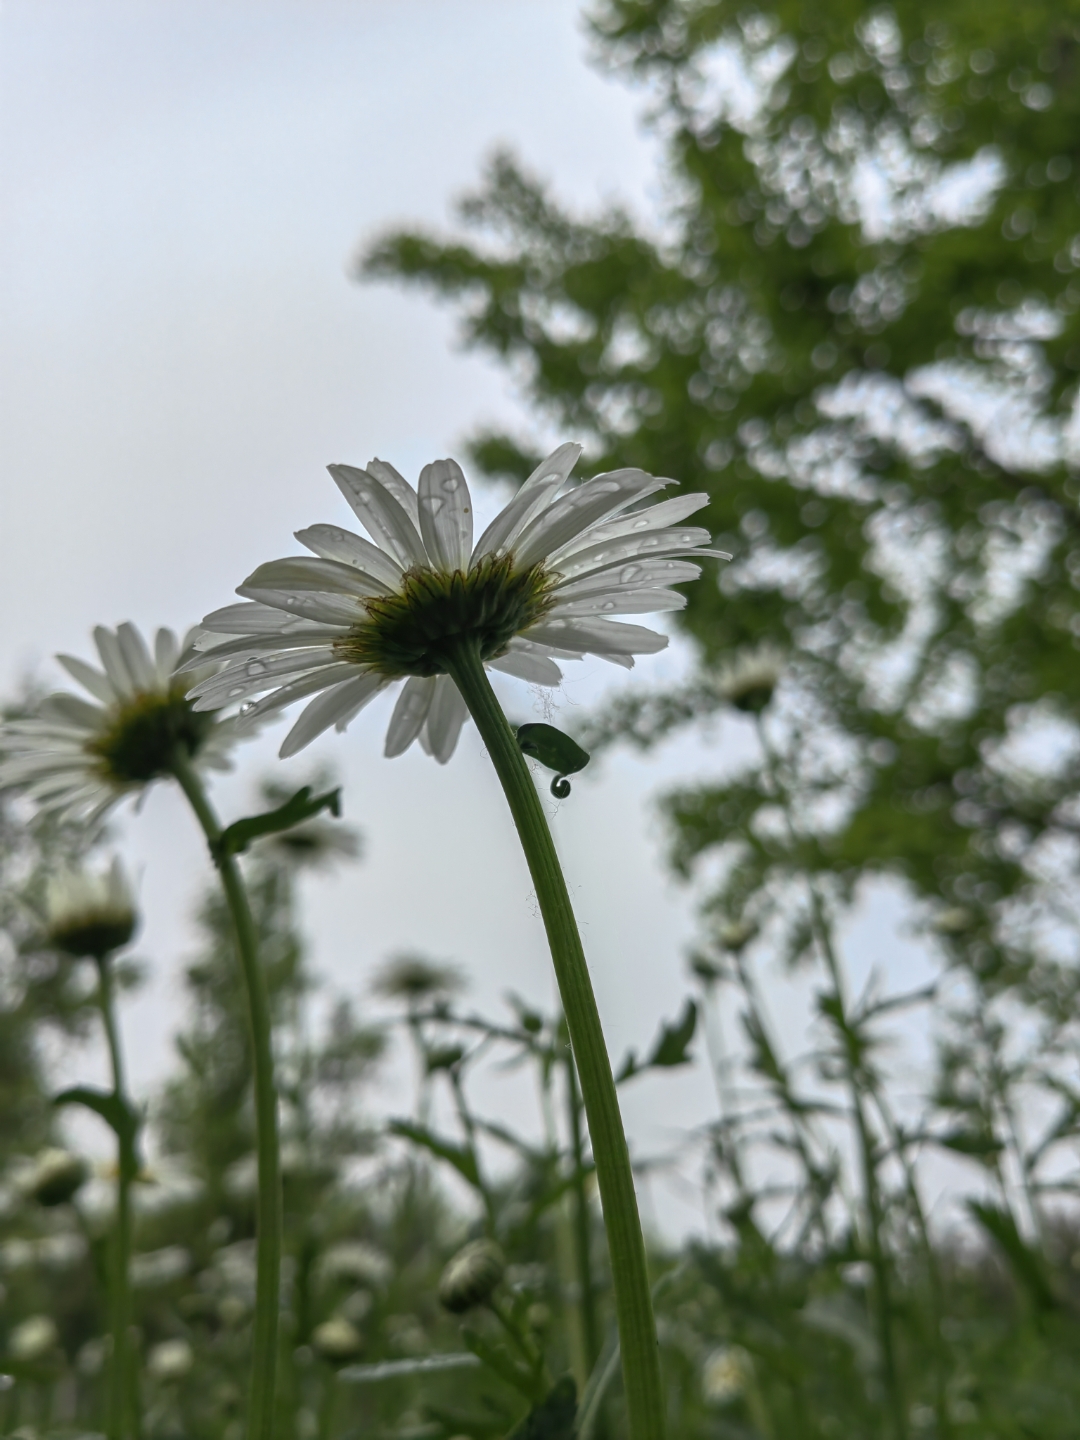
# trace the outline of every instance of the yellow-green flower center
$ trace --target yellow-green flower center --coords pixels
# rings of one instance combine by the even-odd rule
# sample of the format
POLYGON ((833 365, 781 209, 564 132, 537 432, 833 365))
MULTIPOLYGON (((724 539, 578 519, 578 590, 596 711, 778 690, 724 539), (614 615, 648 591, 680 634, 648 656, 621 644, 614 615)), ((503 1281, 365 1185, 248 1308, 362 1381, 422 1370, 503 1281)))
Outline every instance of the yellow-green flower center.
POLYGON ((554 578, 539 565, 515 572, 512 554, 499 558, 486 558, 467 572, 459 570, 449 573, 418 567, 404 573, 400 593, 364 601, 368 618, 335 643, 335 651, 341 660, 367 665, 390 677, 414 676, 431 677, 445 672, 445 652, 463 639, 476 640, 483 660, 503 654, 511 638, 539 621, 551 607, 554 578))
POLYGON ((190 758, 197 754, 215 722, 212 713, 195 712, 185 697, 182 686, 176 686, 167 693, 142 693, 113 707, 107 728, 87 743, 86 752, 96 758, 105 780, 124 786, 148 782, 171 773, 173 757, 179 744, 190 758))

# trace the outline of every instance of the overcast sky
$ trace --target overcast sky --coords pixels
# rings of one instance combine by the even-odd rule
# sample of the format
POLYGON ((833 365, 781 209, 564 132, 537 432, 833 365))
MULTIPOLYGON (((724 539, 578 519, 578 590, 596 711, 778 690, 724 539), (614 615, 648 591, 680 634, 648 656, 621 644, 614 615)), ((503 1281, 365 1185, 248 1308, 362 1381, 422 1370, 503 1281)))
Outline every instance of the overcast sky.
MULTIPOLYGON (((2 0, 0 29, 0 683, 10 692, 28 672, 58 682, 54 650, 89 656, 94 624, 186 627, 227 600, 257 562, 298 550, 291 532, 314 521, 352 522, 323 466, 381 455, 413 478, 426 460, 453 453, 477 423, 529 424, 506 376, 455 346, 453 320, 421 297, 348 280, 348 264, 360 243, 398 221, 448 224, 452 198, 475 181, 485 154, 506 143, 583 210, 616 196, 647 217, 660 205, 653 144, 639 124, 639 97, 589 69, 577 5, 569 0, 153 0, 2 0)), ((332 762, 344 780, 346 813, 366 834, 365 863, 304 885, 315 966, 333 989, 362 998, 372 970, 393 950, 415 948, 466 967, 476 1004, 494 1009, 508 988, 549 1006, 553 990, 543 936, 504 804, 472 727, 445 769, 414 749, 391 763, 380 755, 391 702, 373 705, 343 737, 326 737, 280 772, 302 784, 315 760, 332 762)), ((596 777, 582 777, 555 817, 613 1052, 644 1045, 685 996, 685 951, 693 930, 692 897, 664 876, 653 796, 669 779, 715 769, 751 742, 736 720, 705 742, 686 740, 655 757, 613 756, 596 777)), ((125 1007, 124 1030, 136 1086, 148 1091, 169 1069, 191 902, 211 875, 180 798, 161 788, 116 827, 147 911, 140 952, 153 962, 149 984, 125 1007)), ((662 1147, 712 1112, 711 1087, 702 1069, 636 1082, 625 1098, 638 1151, 662 1147)), ((558 702, 565 716, 607 690, 676 676, 686 658, 679 645, 627 675, 591 660, 575 666, 558 702)), ((243 752, 236 775, 217 785, 216 801, 229 818, 251 803, 257 777, 271 768, 286 722, 243 752)), ((701 1228, 698 1198, 669 1189, 656 1201, 666 1226, 701 1228)), ((514 716, 534 717, 536 695, 508 680, 501 693, 514 716)), ((405 1108, 401 1067, 390 1070, 376 1102, 387 1111, 405 1108)), ((530 1099, 503 1086, 488 1095, 520 1119, 530 1099)), ((896 906, 876 910, 878 937, 897 921, 896 906)), ((898 965, 900 948, 887 945, 876 957, 898 965)), ((491 512, 502 498, 488 491, 477 507, 491 512)), ((94 1056, 67 1060, 85 1076, 94 1056)))

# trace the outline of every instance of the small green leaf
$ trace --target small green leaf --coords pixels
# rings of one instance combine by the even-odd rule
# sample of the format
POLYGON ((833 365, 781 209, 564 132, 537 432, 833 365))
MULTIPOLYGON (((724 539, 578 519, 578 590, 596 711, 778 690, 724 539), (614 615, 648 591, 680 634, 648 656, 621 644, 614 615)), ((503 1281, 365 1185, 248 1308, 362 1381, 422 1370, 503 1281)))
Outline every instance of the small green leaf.
POLYGON ((650 1068, 670 1068, 690 1063, 692 1058, 688 1053, 688 1047, 695 1033, 697 1020, 697 1005, 692 999, 687 1001, 680 1019, 673 1024, 664 1023, 651 1052, 645 1061, 639 1062, 634 1051, 628 1053, 616 1077, 616 1083, 620 1083, 650 1068))
POLYGON ((955 1152, 973 1157, 990 1157, 1003 1150, 1003 1144, 989 1130, 974 1130, 958 1128, 943 1134, 934 1134, 927 1137, 936 1143, 955 1152))
POLYGON ((122 1166, 128 1179, 133 1178, 138 1169, 137 1143, 142 1121, 138 1113, 122 1096, 88 1087, 79 1086, 67 1089, 54 1096, 52 1102, 53 1106, 80 1105, 97 1114, 113 1131, 117 1137, 122 1166))
POLYGON ((511 1434, 508 1440, 572 1440, 577 1412, 575 1383, 572 1377, 566 1376, 556 1382, 543 1400, 531 1410, 511 1434))
POLYGON ((236 821, 225 829, 215 847, 218 854, 223 856, 243 853, 253 841, 267 835, 287 830, 327 810, 337 818, 340 814, 340 788, 313 797, 311 786, 304 786, 279 807, 265 813, 236 821))
POLYGON ((475 1188, 480 1189, 480 1180, 475 1159, 471 1152, 463 1147, 439 1137, 425 1127, 403 1120, 391 1120, 388 1125, 389 1131, 422 1147, 457 1170, 467 1182, 475 1188))
POLYGON ((552 793, 558 798, 565 798, 571 791, 565 777, 580 771, 589 763, 590 755, 571 738, 554 727, 543 723, 530 723, 519 726, 516 733, 518 744, 523 753, 537 760, 547 768, 557 772, 551 787, 552 793))
POLYGON ((993 1204, 968 1201, 967 1209, 983 1228, 1000 1247, 1010 1264, 1015 1277, 1038 1310, 1047 1311, 1058 1308, 1060 1303, 1052 1287, 1042 1255, 1021 1236, 1014 1217, 1007 1209, 993 1204))

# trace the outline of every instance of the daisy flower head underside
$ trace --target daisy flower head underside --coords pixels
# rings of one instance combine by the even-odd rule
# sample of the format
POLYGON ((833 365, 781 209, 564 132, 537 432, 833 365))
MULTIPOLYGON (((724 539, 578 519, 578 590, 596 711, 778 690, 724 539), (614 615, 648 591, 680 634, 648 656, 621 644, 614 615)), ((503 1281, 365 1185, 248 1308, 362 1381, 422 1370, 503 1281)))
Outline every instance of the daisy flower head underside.
POLYGON ((538 467, 474 545, 472 501, 462 469, 453 459, 425 465, 416 490, 390 465, 375 459, 365 469, 333 464, 329 471, 370 540, 331 524, 314 525, 295 536, 313 554, 264 563, 236 590, 245 600, 207 615, 195 649, 224 664, 190 691, 197 712, 243 702, 240 724, 249 724, 297 700, 313 696, 280 748, 283 758, 295 753, 332 725, 342 731, 368 702, 394 681, 405 681, 388 726, 386 755, 399 755, 416 740, 442 764, 452 755, 467 713, 446 660, 462 645, 474 646, 486 666, 538 685, 555 686, 563 677, 556 661, 594 655, 629 668, 635 655, 655 653, 667 645, 667 636, 610 617, 682 609, 686 596, 667 587, 697 578, 701 567, 686 557, 725 556, 708 547, 709 533, 684 521, 708 502, 706 494, 685 495, 645 506, 639 503, 672 483, 635 469, 614 470, 577 485, 569 482, 582 447, 564 443, 538 467))
MULTIPOLYGON (((93 631, 102 669, 67 654, 56 658, 96 703, 65 691, 48 696, 32 715, 8 721, 0 729, 0 788, 20 787, 39 808, 93 825, 116 803, 170 772, 177 747, 201 768, 227 769, 229 748, 235 739, 235 720, 197 711, 184 694, 192 682, 186 663, 193 655, 189 636, 182 645, 169 629, 158 629, 152 651, 136 627, 126 622, 114 631, 102 626, 93 631)), ((206 675, 214 666, 195 657, 206 675)))

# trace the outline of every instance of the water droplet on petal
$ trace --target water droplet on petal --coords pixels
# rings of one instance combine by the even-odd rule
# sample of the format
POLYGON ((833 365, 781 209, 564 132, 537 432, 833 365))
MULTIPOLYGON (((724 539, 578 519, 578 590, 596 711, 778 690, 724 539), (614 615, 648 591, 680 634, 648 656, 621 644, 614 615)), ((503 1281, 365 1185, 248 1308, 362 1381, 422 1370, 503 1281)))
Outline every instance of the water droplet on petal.
POLYGON ((646 518, 637 520, 633 528, 639 530, 649 527, 650 521, 646 518))
POLYGON ((242 716, 246 715, 253 711, 256 707, 256 703, 253 701, 249 701, 241 705, 238 713, 242 716))
POLYGON ((618 579, 621 584, 629 584, 639 576, 642 572, 642 567, 638 565, 627 565, 622 568, 619 573, 618 579))
POLYGON ((449 475, 442 480, 440 488, 448 494, 452 494, 456 492, 459 487, 459 481, 457 477, 453 475, 449 475))
POLYGON ((243 686, 235 686, 230 689, 229 694, 230 698, 238 697, 244 693, 245 687, 243 686))
POLYGON ((255 677, 263 675, 267 672, 267 667, 265 663, 257 659, 253 659, 248 661, 245 667, 245 672, 248 676, 255 677))
POLYGON ((614 611, 618 608, 614 601, 609 601, 604 603, 602 607, 604 611, 614 611))

